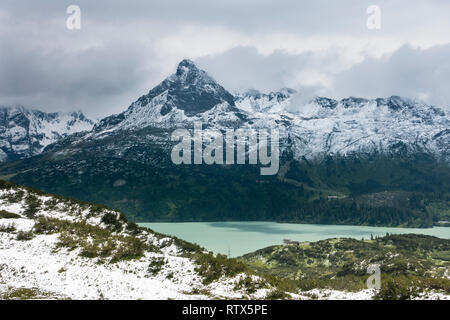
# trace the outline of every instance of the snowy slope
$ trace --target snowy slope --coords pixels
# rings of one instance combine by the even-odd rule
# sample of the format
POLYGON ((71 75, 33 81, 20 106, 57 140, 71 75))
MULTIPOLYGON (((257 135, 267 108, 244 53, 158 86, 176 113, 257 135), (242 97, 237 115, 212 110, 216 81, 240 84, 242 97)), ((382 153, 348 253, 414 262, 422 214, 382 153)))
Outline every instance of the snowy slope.
MULTIPOLYGON (((203 278, 197 274, 195 261, 183 254, 183 249, 177 246, 172 238, 155 234, 147 229, 142 229, 136 237, 152 249, 146 249, 142 258, 128 259, 112 262, 108 256, 87 258, 81 252, 81 248, 71 248, 61 244, 65 240, 62 231, 54 232, 38 232, 36 227, 42 217, 52 218, 73 223, 85 222, 90 225, 106 230, 109 226, 102 221, 102 216, 108 213, 119 216, 117 212, 106 209, 99 210, 92 206, 36 193, 22 188, 5 188, 0 191, 0 209, 21 216, 2 219, 0 214, 0 297, 5 297, 19 289, 36 290, 36 298, 107 299, 200 299, 223 298, 242 298, 248 296, 243 290, 236 290, 235 286, 243 275, 228 278, 224 277, 207 285, 203 285, 203 278), (31 193, 42 204, 32 217, 27 216, 27 200, 31 193), (164 260, 163 268, 156 274, 150 271, 152 261, 164 260), (31 239, 18 240, 20 232, 31 232, 31 239)), ((113 232, 108 241, 120 241, 121 237, 129 237, 130 233, 124 224, 119 230, 113 232)), ((262 288, 250 296, 257 299, 264 297, 270 290, 262 288)), ((95 234, 89 234, 87 241, 95 242, 97 238, 95 234)), ((120 250, 120 242, 116 250, 120 250)))
POLYGON ((47 113, 36 110, 31 110, 21 106, 16 106, 6 107, 0 107, 0 161, 11 160, 28 157, 41 153, 46 146, 70 134, 82 131, 91 130, 94 124, 91 120, 87 119, 81 112, 63 113, 47 113))

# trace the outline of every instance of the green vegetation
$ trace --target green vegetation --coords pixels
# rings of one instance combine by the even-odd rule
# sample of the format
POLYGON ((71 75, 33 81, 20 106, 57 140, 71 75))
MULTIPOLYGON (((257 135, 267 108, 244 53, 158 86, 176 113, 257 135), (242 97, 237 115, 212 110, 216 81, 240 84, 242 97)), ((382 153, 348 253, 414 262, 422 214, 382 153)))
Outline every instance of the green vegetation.
POLYGON ((153 259, 149 265, 149 272, 153 275, 157 275, 163 268, 166 263, 166 261, 162 257, 153 259))
POLYGON ((17 214, 2 210, 0 210, 0 219, 14 219, 21 218, 21 216, 17 214))
POLYGON ((271 291, 270 291, 265 298, 267 300, 281 300, 288 299, 289 297, 289 295, 285 294, 287 293, 279 289, 275 289, 271 291))
POLYGON ((381 299, 410 298, 415 294, 435 290, 450 293, 450 280, 446 278, 446 273, 450 268, 450 262, 448 258, 450 247, 450 241, 429 236, 409 234, 411 235, 389 235, 371 240, 339 239, 331 239, 315 242, 289 246, 278 246, 268 247, 243 256, 241 260, 249 267, 261 273, 267 273, 280 277, 299 290, 310 290, 314 288, 327 288, 341 290, 358 291, 366 288, 366 281, 369 275, 366 271, 369 265, 375 264, 380 266, 382 277, 382 288, 376 297, 381 299))
POLYGON ((211 253, 206 254, 200 254, 194 257, 195 260, 198 266, 196 270, 204 279, 204 284, 207 284, 219 279, 223 276, 228 277, 232 277, 240 273, 246 272, 250 269, 246 267, 244 263, 236 259, 230 259, 225 256, 220 254, 214 255, 211 253))
POLYGON ((381 288, 377 293, 374 298, 380 300, 407 300, 420 297, 432 290, 434 291, 450 293, 450 280, 446 279, 426 278, 414 276, 399 276, 395 277, 388 275, 382 276, 382 284, 381 288))
MULTIPOLYGON (((169 237, 149 230, 159 241, 159 247, 146 244, 140 237, 144 229, 132 222, 128 222, 126 216, 101 205, 94 205, 73 199, 58 197, 40 201, 38 195, 48 195, 30 188, 24 188, 25 192, 12 183, 0 181, 0 188, 11 191, 3 195, 3 200, 12 203, 16 201, 25 201, 28 216, 36 221, 34 228, 31 232, 18 231, 15 239, 22 241, 30 240, 37 234, 59 234, 57 248, 77 249, 83 257, 98 258, 99 263, 123 261, 142 258, 147 251, 159 253, 161 247, 175 245, 181 249, 181 256, 187 257, 193 260, 197 266, 196 270, 203 279, 204 284, 208 284, 224 277, 242 276, 234 288, 250 295, 260 288, 271 288, 266 299, 285 299, 290 297, 285 292, 307 291, 316 288, 327 288, 341 290, 357 291, 366 288, 367 268, 371 263, 380 265, 382 276, 382 288, 377 294, 376 299, 409 299, 430 291, 441 291, 450 293, 450 280, 446 278, 450 265, 450 241, 422 235, 389 235, 368 240, 342 239, 332 239, 290 246, 275 246, 262 249, 237 259, 230 259, 223 255, 215 255, 196 245, 174 237, 169 237), (60 220, 36 215, 40 209, 68 212, 75 217, 80 216, 82 211, 89 217, 99 217, 105 227, 90 225, 82 219, 75 221, 60 220)), ((412 192, 400 191, 389 191, 361 195, 326 202, 351 201, 355 206, 387 207, 406 206, 425 209, 438 203, 437 198, 430 200, 412 192)), ((156 276, 164 268, 166 261, 162 258, 154 258, 149 262, 148 273, 156 276)), ((1 226, 0 232, 16 232, 15 224, 11 224, 1 226)), ((33 296, 33 291, 10 292, 8 296, 33 296)), ((17 217, 7 212, 0 212, 3 217, 17 217)), ((174 274, 168 273, 167 278, 173 278, 174 274)))
POLYGON ((240 278, 240 280, 236 283, 235 288, 235 290, 244 290, 247 294, 251 294, 256 292, 258 289, 265 288, 266 284, 264 280, 259 278, 258 280, 255 280, 253 276, 248 274, 244 275, 246 276, 240 278))
POLYGON ((10 223, 6 225, 0 225, 0 232, 10 233, 14 233, 16 231, 16 227, 15 224, 11 223, 10 223))
MULTIPOLYGON (((47 159, 45 155, 34 159, 31 170, 23 170, 31 165, 31 160, 23 160, 0 167, 0 173, 8 174, 16 173, 11 179, 18 183, 34 186, 48 192, 102 204, 124 212, 133 221, 228 221, 232 220, 293 222, 299 223, 343 224, 386 226, 429 227, 450 220, 450 167, 424 155, 418 155, 414 158, 404 156, 374 156, 365 159, 330 157, 322 161, 311 162, 304 159, 300 161, 282 158, 279 176, 260 176, 258 167, 249 165, 241 166, 173 166, 163 151, 156 148, 152 152, 152 157, 159 160, 160 167, 137 161, 132 157, 118 158, 106 158, 92 157, 76 159, 69 157, 47 159), (119 179, 127 182, 118 186, 113 183, 119 179), (338 196, 329 201, 328 196, 338 196)), ((30 206, 30 212, 36 207, 30 206)))
POLYGON ((16 239, 20 241, 27 241, 31 240, 34 236, 33 232, 31 231, 26 232, 24 231, 19 231, 17 234, 16 239))
POLYGON ((83 221, 77 222, 73 222, 51 218, 39 217, 36 222, 34 229, 35 234, 44 234, 59 233, 59 247, 65 247, 71 250, 79 248, 81 249, 80 255, 84 257, 93 258, 110 258, 111 263, 117 262, 123 260, 127 260, 138 259, 144 255, 144 251, 150 249, 142 241, 135 237, 118 235, 114 234, 110 230, 88 224, 83 221))
POLYGON ((52 296, 48 293, 43 292, 36 288, 14 288, 10 287, 7 291, 1 294, 0 295, 0 300, 23 300, 40 299, 44 299, 49 297, 52 296))
POLYGON ((24 211, 25 215, 29 218, 33 218, 39 210, 42 204, 42 203, 37 196, 32 193, 28 193, 26 197, 25 196, 25 201, 26 207, 24 211))

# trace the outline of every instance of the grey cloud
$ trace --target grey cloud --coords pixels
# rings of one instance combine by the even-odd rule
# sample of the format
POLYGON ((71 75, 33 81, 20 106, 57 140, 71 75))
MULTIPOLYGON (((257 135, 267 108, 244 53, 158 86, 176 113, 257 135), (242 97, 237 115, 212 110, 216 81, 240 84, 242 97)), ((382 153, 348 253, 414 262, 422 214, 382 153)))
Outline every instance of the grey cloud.
POLYGON ((196 60, 199 66, 205 69, 229 90, 245 90, 251 88, 257 89, 265 92, 274 91, 284 87, 291 87, 297 89, 301 86, 297 75, 303 71, 313 69, 327 73, 325 69, 330 55, 325 55, 321 60, 312 52, 308 52, 300 54, 291 54, 281 51, 277 51, 268 55, 262 55, 253 47, 237 47, 218 55, 207 56, 196 60))
POLYGON ((156 82, 159 72, 154 70, 146 64, 147 56, 138 47, 128 46, 122 43, 106 44, 85 49, 66 51, 61 48, 56 48, 48 51, 41 47, 31 45, 6 37, 0 37, 2 47, 8 49, 0 51, 0 103, 7 104, 21 104, 51 111, 66 111, 76 109, 81 109, 93 116, 102 116, 110 113, 122 111, 132 100, 148 90, 148 85, 156 82))
POLYGON ((414 96, 419 92, 428 93, 435 104, 448 103, 448 96, 444 87, 449 78, 448 65, 448 51, 434 48, 421 52, 404 48, 389 59, 379 60, 368 58, 361 64, 346 72, 340 73, 349 63, 344 60, 345 54, 334 48, 310 48, 307 42, 299 55, 276 49, 268 55, 261 55, 254 47, 245 47, 248 43, 234 43, 235 38, 252 39, 253 35, 268 35, 262 41, 277 43, 277 32, 289 34, 299 38, 318 37, 326 43, 339 40, 343 36, 356 38, 360 42, 388 38, 405 44, 417 35, 437 41, 448 41, 450 1, 437 0, 422 2, 377 0, 382 9, 383 24, 380 32, 372 33, 365 28, 366 8, 373 1, 359 0, 340 1, 320 0, 290 1, 253 0, 243 1, 177 0, 157 1, 137 0, 132 2, 115 0, 105 1, 77 0, 82 16, 82 31, 70 33, 65 29, 66 9, 73 1, 2 0, 0 7, 0 104, 14 104, 19 103, 49 111, 80 109, 94 116, 102 116, 121 111, 174 70, 177 60, 185 57, 194 59, 228 89, 255 88, 264 91, 276 90, 282 87, 292 87, 308 94, 333 95, 337 96, 354 95, 365 96, 395 94, 414 96), (200 40, 205 46, 211 46, 209 40, 222 40, 219 36, 214 39, 214 26, 231 32, 223 42, 232 43, 212 55, 200 51, 192 58, 186 47, 172 46, 170 42, 185 36, 179 31, 190 26, 199 26, 212 31, 200 40), (377 85, 367 77, 370 72, 377 85))
POLYGON ((450 109, 450 91, 448 90, 450 77, 450 44, 433 47, 426 50, 415 49, 410 46, 404 46, 390 56, 379 59, 367 59, 363 62, 353 67, 349 70, 341 73, 336 76, 333 90, 337 96, 342 96, 357 95, 365 97, 380 97, 394 95, 398 95, 406 97, 419 99, 432 104, 450 109))

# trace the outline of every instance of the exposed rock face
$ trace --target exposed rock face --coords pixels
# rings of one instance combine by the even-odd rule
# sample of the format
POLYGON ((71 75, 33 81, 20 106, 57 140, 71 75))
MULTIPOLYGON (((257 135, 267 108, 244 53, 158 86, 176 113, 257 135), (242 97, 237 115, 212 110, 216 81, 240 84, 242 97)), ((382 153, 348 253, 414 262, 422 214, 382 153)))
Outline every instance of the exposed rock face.
POLYGON ((65 113, 47 113, 36 110, 29 110, 22 106, 15 106, 11 107, 0 107, 0 161, 12 160, 29 157, 41 153, 46 146, 59 140, 73 133, 92 129, 94 123, 83 115, 81 112, 65 113))

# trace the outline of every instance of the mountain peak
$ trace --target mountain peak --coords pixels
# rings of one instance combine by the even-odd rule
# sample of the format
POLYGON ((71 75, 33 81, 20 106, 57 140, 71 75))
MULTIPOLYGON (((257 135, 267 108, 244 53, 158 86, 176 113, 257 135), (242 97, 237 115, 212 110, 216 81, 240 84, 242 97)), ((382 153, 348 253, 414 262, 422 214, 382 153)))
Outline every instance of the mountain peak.
POLYGON ((194 62, 188 59, 184 59, 178 64, 177 68, 176 73, 169 77, 168 80, 171 82, 180 82, 184 86, 199 86, 201 87, 207 85, 218 85, 214 79, 206 72, 200 69, 196 66, 194 62))
POLYGON ((198 69, 194 62, 188 59, 184 59, 178 64, 176 73, 170 76, 160 84, 154 88, 146 95, 138 99, 139 106, 146 106, 155 98, 166 92, 167 96, 164 104, 160 110, 161 115, 167 114, 175 107, 180 110, 184 111, 186 115, 191 116, 210 109, 216 105, 225 102, 234 106, 234 97, 220 85, 210 76, 204 70, 198 69))
POLYGON ((185 73, 183 72, 194 70, 198 70, 197 66, 195 64, 192 60, 187 59, 183 59, 178 65, 177 70, 177 75, 180 74, 185 73))

